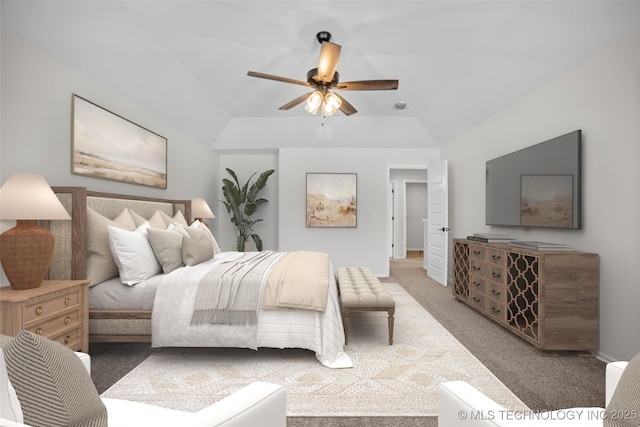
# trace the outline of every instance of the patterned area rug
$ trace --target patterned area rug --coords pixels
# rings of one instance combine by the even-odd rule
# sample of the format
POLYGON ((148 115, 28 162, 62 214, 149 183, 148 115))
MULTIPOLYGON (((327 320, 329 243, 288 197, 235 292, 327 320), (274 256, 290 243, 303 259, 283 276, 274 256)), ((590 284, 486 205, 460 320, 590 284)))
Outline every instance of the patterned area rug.
POLYGON ((511 392, 404 290, 396 283, 384 283, 396 300, 394 344, 388 345, 387 312, 352 313, 349 345, 344 348, 353 360, 354 369, 331 369, 323 367, 310 351, 295 349, 262 349, 258 350, 214 348, 181 349, 159 349, 146 360, 106 391, 102 396, 137 401, 187 411, 196 411, 232 393, 250 382, 261 381, 277 383, 287 387, 288 416, 433 416, 437 414, 437 387, 440 382, 451 380, 466 380, 501 404, 513 410, 526 410, 526 406, 511 392))

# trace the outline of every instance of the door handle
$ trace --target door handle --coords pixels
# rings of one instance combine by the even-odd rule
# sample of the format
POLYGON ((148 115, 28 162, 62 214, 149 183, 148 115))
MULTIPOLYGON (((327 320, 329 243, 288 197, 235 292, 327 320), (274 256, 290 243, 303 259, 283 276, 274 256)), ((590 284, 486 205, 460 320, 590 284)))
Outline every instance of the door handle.
POLYGON ((445 232, 450 230, 450 228, 446 227, 442 227, 442 228, 438 230, 445 232))

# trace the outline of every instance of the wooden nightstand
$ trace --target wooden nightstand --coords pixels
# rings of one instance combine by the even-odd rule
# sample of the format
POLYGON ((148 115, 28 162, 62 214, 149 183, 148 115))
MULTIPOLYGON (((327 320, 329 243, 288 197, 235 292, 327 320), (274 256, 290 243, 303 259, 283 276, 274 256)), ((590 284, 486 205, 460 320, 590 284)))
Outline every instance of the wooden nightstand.
POLYGON ((0 287, 0 307, 1 315, 0 334, 14 336, 21 330, 25 329, 65 345, 74 350, 88 352, 88 280, 46 280, 39 288, 20 290, 15 290, 9 287, 0 287))

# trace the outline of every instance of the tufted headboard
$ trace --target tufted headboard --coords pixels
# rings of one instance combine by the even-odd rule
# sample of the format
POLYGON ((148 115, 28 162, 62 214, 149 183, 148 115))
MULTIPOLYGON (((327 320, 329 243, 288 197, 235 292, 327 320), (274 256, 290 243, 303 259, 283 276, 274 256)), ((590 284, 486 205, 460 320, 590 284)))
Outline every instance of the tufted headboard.
POLYGON ((115 217, 125 208, 129 208, 146 218, 150 217, 156 210, 160 210, 172 216, 181 211, 189 223, 191 218, 191 200, 175 200, 89 191, 84 187, 51 187, 71 217, 71 220, 43 221, 43 226, 47 228, 53 233, 55 240, 54 254, 49 271, 48 279, 86 279, 86 228, 87 206, 106 217, 111 219, 115 217))

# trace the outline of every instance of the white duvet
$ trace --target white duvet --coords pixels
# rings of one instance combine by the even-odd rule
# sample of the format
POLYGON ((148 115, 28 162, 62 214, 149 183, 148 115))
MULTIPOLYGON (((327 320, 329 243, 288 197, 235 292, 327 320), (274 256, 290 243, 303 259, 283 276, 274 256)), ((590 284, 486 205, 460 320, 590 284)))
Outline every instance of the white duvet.
POLYGON ((338 294, 333 267, 330 266, 330 285, 325 313, 311 311, 288 309, 259 309, 257 331, 250 326, 223 325, 217 324, 191 325, 195 297, 201 276, 219 263, 232 261, 243 254, 238 252, 224 252, 216 255, 213 259, 194 266, 185 266, 165 275, 158 287, 152 312, 152 347, 232 347, 257 349, 261 347, 280 348, 301 348, 313 351, 320 362, 330 368, 348 368, 353 366, 351 359, 344 351, 344 333, 338 299, 338 294))

